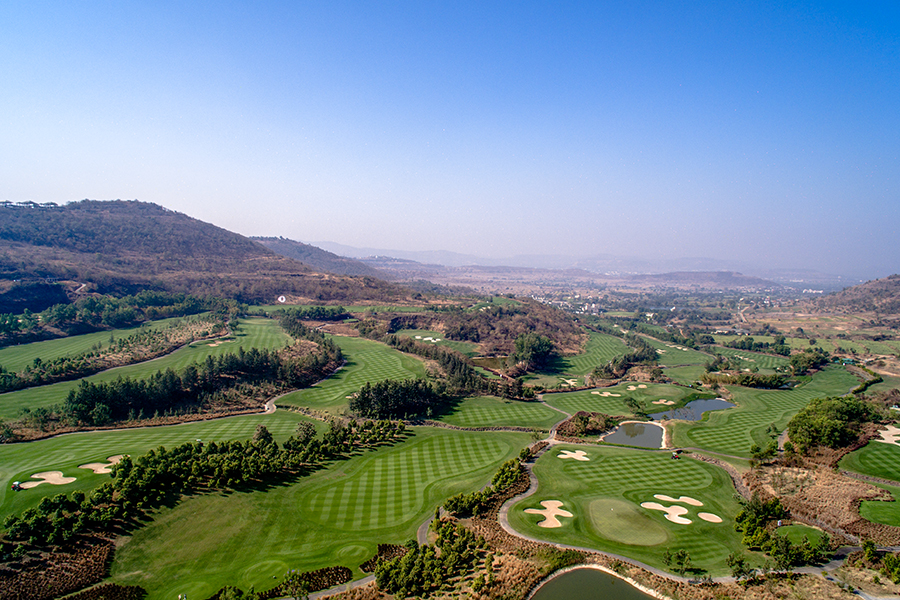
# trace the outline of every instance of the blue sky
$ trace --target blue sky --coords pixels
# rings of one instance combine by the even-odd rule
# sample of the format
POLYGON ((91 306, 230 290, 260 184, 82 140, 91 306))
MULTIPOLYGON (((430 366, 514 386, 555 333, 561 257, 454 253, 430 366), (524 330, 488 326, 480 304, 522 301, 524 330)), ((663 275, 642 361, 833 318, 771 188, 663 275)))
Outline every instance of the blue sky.
POLYGON ((900 271, 900 10, 896 2, 729 2, 692 3, 670 2, 116 2, 6 2, 0 5, 0 142, 0 199, 16 200, 138 199, 153 202, 246 235, 279 235, 304 241, 327 240, 356 246, 453 251, 497 257, 526 253, 725 258, 772 267, 801 267, 870 278, 900 271))

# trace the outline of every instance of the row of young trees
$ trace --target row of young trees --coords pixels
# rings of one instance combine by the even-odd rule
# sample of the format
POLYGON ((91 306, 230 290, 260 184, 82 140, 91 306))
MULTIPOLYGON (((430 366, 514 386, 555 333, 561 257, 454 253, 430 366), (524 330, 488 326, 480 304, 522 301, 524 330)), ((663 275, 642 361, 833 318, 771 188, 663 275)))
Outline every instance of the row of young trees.
POLYGON ((321 438, 316 437, 314 428, 310 422, 301 422, 296 433, 279 446, 267 429, 261 424, 251 440, 184 444, 168 449, 160 447, 134 459, 126 456, 113 468, 112 481, 104 483, 88 494, 81 491, 45 497, 38 506, 7 517, 3 524, 8 542, 38 546, 60 545, 82 533, 105 533, 117 524, 132 522, 146 510, 166 500, 207 490, 232 489, 256 485, 272 478, 301 476, 323 461, 342 457, 355 448, 372 447, 397 440, 406 431, 403 424, 384 421, 352 422, 346 425, 333 420, 321 438))
POLYGON ((485 545, 483 538, 477 539, 470 530, 446 520, 435 520, 432 527, 438 535, 434 546, 420 545, 413 539, 407 543, 407 551, 403 556, 379 563, 375 570, 376 584, 382 590, 398 598, 415 597, 426 597, 438 591, 453 578, 472 570, 480 559, 481 550, 485 545))
MULTIPOLYGON (((482 490, 469 493, 461 493, 446 500, 443 506, 446 511, 461 516, 479 515, 483 512, 494 493, 502 493, 511 487, 521 476, 523 469, 518 459, 510 459, 503 464, 492 479, 491 485, 482 490)), ((522 457, 526 455, 525 450, 522 457)))

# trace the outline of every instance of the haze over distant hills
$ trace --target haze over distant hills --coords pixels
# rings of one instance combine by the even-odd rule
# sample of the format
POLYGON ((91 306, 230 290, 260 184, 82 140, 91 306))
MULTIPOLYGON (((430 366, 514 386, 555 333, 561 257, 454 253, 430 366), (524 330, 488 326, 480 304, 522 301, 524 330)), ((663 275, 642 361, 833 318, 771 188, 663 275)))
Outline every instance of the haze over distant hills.
MULTIPOLYGON (((390 257, 430 265, 441 265, 447 267, 514 267, 532 269, 567 270, 582 270, 590 273, 614 276, 629 275, 653 275, 669 273, 700 272, 734 272, 795 287, 820 287, 830 290, 841 289, 864 280, 811 269, 772 269, 744 262, 702 257, 687 257, 655 260, 606 254, 579 257, 573 256, 550 254, 519 255, 497 259, 446 251, 408 251, 391 249, 361 248, 325 241, 311 244, 339 255, 359 259, 365 259, 390 257)), ((365 260, 371 264, 378 265, 377 261, 365 260)))

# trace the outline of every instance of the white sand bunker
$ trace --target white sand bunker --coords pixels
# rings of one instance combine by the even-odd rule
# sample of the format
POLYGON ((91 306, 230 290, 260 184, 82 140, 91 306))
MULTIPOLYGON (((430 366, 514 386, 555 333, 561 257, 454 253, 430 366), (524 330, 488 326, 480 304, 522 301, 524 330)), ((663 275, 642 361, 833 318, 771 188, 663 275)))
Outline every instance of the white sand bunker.
POLYGON ((612 393, 607 391, 602 392, 596 391, 592 391, 591 394, 598 395, 604 397, 621 397, 621 394, 612 393))
POLYGON ((659 500, 667 502, 671 502, 682 503, 697 507, 704 506, 702 502, 691 497, 685 496, 681 496, 676 499, 666 495, 659 494, 655 494, 654 497, 659 500))
POLYGON ((574 387, 578 385, 578 380, 576 379, 563 379, 564 384, 565 383, 569 386, 574 387))
POLYGON ((653 401, 652 404, 659 405, 674 405, 675 403, 674 401, 663 399, 658 399, 660 400, 653 401))
POLYGON ((885 430, 878 431, 880 437, 876 441, 900 446, 900 428, 892 425, 887 425, 885 430))
POLYGON ((660 349, 656 349, 656 353, 660 354, 664 354, 666 351, 667 350, 660 349))
POLYGON ((64 477, 62 472, 58 471, 50 471, 46 472, 36 473, 31 476, 32 478, 42 480, 40 481, 28 481, 20 484, 21 488, 26 489, 34 488, 41 484, 48 483, 54 485, 64 485, 76 481, 76 477, 64 477))
POLYGON ((667 507, 655 502, 643 502, 640 506, 647 509, 653 510, 657 510, 665 512, 665 518, 670 521, 677 524, 691 524, 692 521, 681 516, 688 513, 688 509, 682 506, 675 505, 667 507))
POLYGON ((557 528, 563 526, 557 517, 573 517, 574 515, 568 511, 560 508, 564 502, 553 500, 541 501, 541 505, 545 507, 544 509, 525 509, 524 513, 533 514, 538 514, 544 516, 544 520, 536 524, 540 527, 547 528, 557 528))
MULTIPOLYGON (((647 509, 654 510, 659 510, 665 512, 665 518, 670 521, 677 524, 692 524, 691 520, 684 517, 688 512, 688 509, 682 506, 675 505, 667 507, 655 502, 644 502, 640 506, 647 509)), ((696 507, 704 506, 702 502, 694 498, 687 496, 681 496, 676 499, 664 494, 655 494, 654 498, 667 502, 673 502, 685 504, 696 507)), ((715 514, 704 512, 700 512, 697 516, 704 521, 712 523, 723 523, 722 518, 715 514)))
POLYGON ((112 472, 111 467, 121 461, 124 455, 115 455, 107 458, 108 463, 90 463, 79 465, 79 468, 92 470, 96 474, 107 474, 112 472))
POLYGON ((580 461, 589 461, 590 459, 586 456, 586 452, 582 450, 572 451, 566 450, 562 450, 558 457, 558 458, 563 459, 574 459, 580 461))
POLYGON ((644 384, 640 384, 636 386, 634 385, 629 385, 627 388, 628 391, 634 391, 637 389, 645 389, 648 387, 644 384))

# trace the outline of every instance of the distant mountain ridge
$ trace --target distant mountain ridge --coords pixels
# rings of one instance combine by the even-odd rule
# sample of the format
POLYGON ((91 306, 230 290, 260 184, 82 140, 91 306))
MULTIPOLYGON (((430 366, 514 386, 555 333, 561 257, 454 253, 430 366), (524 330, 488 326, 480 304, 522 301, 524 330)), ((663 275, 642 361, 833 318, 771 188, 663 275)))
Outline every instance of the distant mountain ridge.
POLYGON ((136 201, 103 201, 85 200, 64 205, 0 202, 0 312, 10 312, 23 306, 40 310, 40 304, 51 301, 47 286, 72 290, 84 285, 87 291, 106 293, 132 293, 144 289, 150 289, 230 297, 249 302, 274 302, 282 295, 298 301, 342 302, 403 300, 409 291, 387 282, 369 277, 351 277, 317 272, 299 261, 284 257, 248 238, 154 204, 136 201), (27 291, 41 289, 40 295, 27 291), (4 303, 7 297, 14 304, 4 303))
POLYGON ((355 259, 344 257, 312 245, 281 237, 271 237, 251 236, 250 239, 283 256, 298 260, 317 271, 337 274, 341 275, 373 277, 388 280, 395 278, 391 273, 375 268, 355 259))
POLYGON ((446 267, 516 267, 530 269, 564 270, 577 269, 599 275, 620 276, 689 272, 736 272, 793 287, 818 287, 827 291, 840 289, 859 281, 838 275, 825 273, 811 269, 778 269, 764 268, 740 261, 701 257, 650 259, 603 254, 588 256, 570 256, 554 254, 517 255, 499 259, 489 258, 447 251, 412 251, 381 249, 364 247, 360 248, 329 242, 312 242, 317 246, 343 256, 359 259, 374 266, 380 261, 390 259, 400 259, 430 265, 440 265, 446 267))
POLYGON ((816 307, 823 309, 842 309, 853 312, 875 312, 888 315, 900 315, 900 274, 895 274, 887 277, 866 282, 822 297, 816 300, 816 307))

